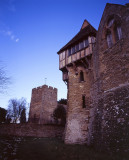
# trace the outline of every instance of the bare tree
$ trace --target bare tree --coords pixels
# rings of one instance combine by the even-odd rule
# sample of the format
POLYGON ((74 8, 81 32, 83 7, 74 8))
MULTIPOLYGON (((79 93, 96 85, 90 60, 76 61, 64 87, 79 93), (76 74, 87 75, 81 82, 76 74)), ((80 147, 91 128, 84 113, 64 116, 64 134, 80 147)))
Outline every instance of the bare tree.
POLYGON ((22 99, 17 100, 19 99, 10 99, 9 102, 7 113, 7 117, 11 118, 12 123, 16 123, 21 121, 23 124, 23 120, 25 123, 26 119, 25 116, 26 118, 26 107, 27 103, 25 98, 20 98, 22 99))
MULTIPOLYGON (((0 93, 3 93, 6 88, 8 85, 9 83, 10 85, 10 79, 11 78, 7 77, 4 67, 1 67, 0 65, 0 93)), ((0 61, 0 63, 1 63, 1 62, 0 61)))
POLYGON ((18 121, 19 115, 19 103, 17 99, 10 99, 9 102, 7 113, 8 117, 11 118, 13 123, 16 123, 18 121))

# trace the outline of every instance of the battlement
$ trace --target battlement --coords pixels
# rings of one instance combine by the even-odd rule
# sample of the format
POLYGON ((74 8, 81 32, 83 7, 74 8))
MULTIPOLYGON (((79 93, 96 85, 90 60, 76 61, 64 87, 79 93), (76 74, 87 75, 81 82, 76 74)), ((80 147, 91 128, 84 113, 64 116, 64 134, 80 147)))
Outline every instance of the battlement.
POLYGON ((55 88, 51 86, 45 85, 43 85, 32 89, 32 94, 38 93, 42 91, 48 89, 46 90, 53 92, 51 91, 57 92, 57 88, 55 88))

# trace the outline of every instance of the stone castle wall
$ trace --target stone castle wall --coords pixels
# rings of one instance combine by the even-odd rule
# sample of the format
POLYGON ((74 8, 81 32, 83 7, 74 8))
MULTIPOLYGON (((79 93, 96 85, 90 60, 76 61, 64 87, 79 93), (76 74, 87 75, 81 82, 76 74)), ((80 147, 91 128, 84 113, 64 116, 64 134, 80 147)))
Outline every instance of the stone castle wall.
POLYGON ((125 84, 124 86, 120 86, 110 90, 105 93, 103 97, 101 97, 98 101, 98 106, 97 104, 95 115, 94 113, 95 119, 93 124, 92 124, 94 128, 93 135, 93 140, 92 142, 95 147, 101 150, 118 151, 118 152, 129 151, 128 149, 129 141, 129 85, 125 84))
POLYGON ((60 126, 52 125, 34 124, 0 124, 0 135, 13 136, 19 136, 36 137, 62 137, 64 133, 64 127, 60 126))
POLYGON ((108 4, 105 9, 99 27, 97 35, 96 46, 93 56, 93 60, 94 68, 93 67, 94 75, 94 81, 92 89, 93 95, 92 97, 93 101, 92 107, 93 107, 90 111, 89 136, 89 143, 103 150, 108 150, 106 149, 114 150, 112 149, 119 151, 128 150, 129 138, 128 139, 129 129, 129 99, 129 11, 126 6, 118 5, 114 5, 108 4), (112 15, 116 15, 116 17, 119 17, 119 22, 121 25, 122 34, 122 38, 114 43, 112 47, 108 47, 107 45, 106 32, 106 28, 107 22, 112 15))
POLYGON ((57 107, 57 89, 52 87, 48 87, 47 85, 43 85, 43 86, 36 88, 32 89, 32 95, 31 100, 30 107, 29 122, 34 123, 45 124, 49 124, 54 123, 53 114, 54 109, 57 107))

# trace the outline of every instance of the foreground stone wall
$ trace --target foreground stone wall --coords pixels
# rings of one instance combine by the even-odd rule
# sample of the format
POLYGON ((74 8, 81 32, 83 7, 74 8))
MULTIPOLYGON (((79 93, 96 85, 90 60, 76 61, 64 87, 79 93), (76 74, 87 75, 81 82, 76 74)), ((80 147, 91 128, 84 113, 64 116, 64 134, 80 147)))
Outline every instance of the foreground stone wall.
POLYGON ((120 86, 109 91, 104 94, 103 98, 99 99, 97 108, 95 114, 94 128, 93 141, 94 146, 102 150, 122 151, 129 151, 129 84, 121 87, 120 86))
POLYGON ((62 137, 64 132, 64 127, 60 126, 52 125, 34 124, 0 124, 0 135, 5 135, 18 136, 22 136, 39 137, 62 137))
MULTIPOLYGON (((92 88, 92 108, 90 111, 89 136, 89 144, 93 144, 98 149, 105 150, 124 151, 128 151, 129 139, 129 13, 128 6, 117 5, 111 4, 107 4, 102 17, 99 27, 97 35, 96 46, 93 56, 93 60, 94 82, 92 88), (108 27, 108 22, 112 19, 114 19, 114 28, 117 23, 121 28, 122 35, 121 39, 113 41, 113 45, 109 47, 107 44, 107 32, 112 27, 108 27)), ((112 39, 113 37, 114 30, 112 32, 112 39)))

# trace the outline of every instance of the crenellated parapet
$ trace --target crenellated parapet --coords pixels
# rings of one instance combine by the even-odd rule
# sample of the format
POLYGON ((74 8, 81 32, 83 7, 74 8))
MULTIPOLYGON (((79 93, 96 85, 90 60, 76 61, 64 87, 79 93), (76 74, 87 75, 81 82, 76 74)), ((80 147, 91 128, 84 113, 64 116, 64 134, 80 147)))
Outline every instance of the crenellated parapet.
POLYGON ((52 115, 54 110, 57 106, 57 88, 54 88, 50 86, 44 85, 36 88, 34 88, 32 89, 32 93, 30 106, 30 110, 29 121, 33 123, 37 123, 44 124, 53 123, 54 119, 53 121, 52 115))

